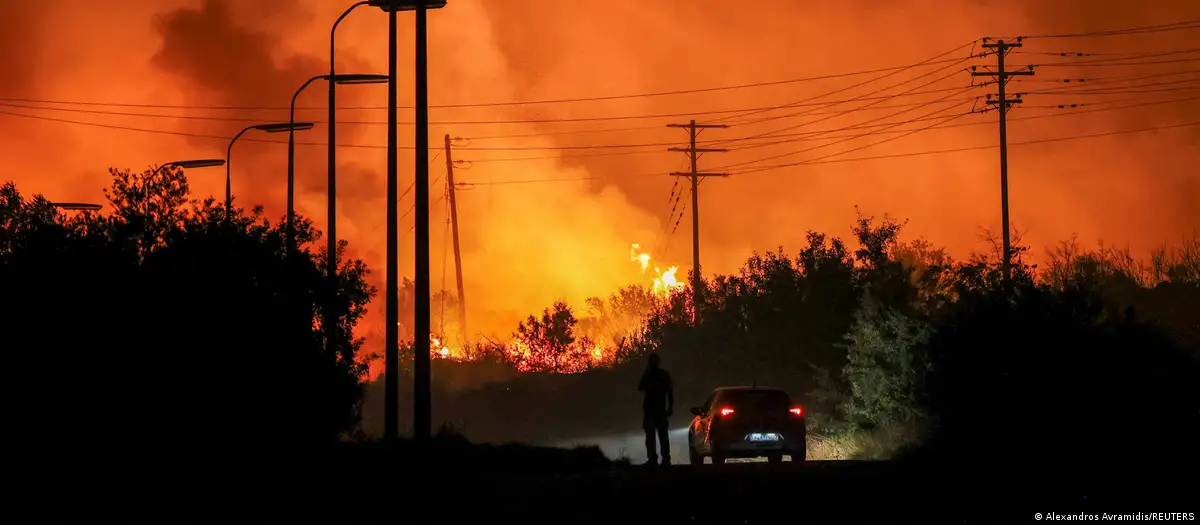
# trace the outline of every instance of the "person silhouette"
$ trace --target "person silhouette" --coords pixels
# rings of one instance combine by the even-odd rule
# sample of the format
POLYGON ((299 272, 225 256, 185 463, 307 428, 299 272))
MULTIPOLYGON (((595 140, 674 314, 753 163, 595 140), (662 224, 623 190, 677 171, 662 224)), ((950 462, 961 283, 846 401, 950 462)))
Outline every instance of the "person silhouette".
POLYGON ((639 391, 643 392, 643 425, 648 462, 647 467, 656 465, 659 454, 656 454, 655 439, 657 435, 663 466, 670 466, 670 449, 668 433, 668 420, 673 412, 674 396, 671 375, 661 367, 661 359, 657 353, 651 353, 648 359, 647 367, 642 376, 639 385, 639 391))

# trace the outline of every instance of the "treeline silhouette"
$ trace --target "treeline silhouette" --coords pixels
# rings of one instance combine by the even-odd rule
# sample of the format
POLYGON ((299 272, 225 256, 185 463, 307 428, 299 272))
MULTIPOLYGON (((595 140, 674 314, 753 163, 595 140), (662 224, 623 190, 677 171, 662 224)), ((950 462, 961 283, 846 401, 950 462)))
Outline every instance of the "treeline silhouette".
POLYGON ((338 276, 325 275, 323 255, 307 248, 320 237, 309 220, 296 220, 297 254, 286 256, 284 226, 266 221, 260 210, 227 209, 211 200, 192 200, 182 171, 167 169, 157 174, 112 170, 113 186, 105 192, 111 213, 64 212, 41 196, 23 197, 12 183, 0 187, 0 345, 4 350, 3 384, 8 468, 54 476, 70 472, 71 481, 138 472, 194 476, 210 471, 247 473, 261 469, 302 468, 302 459, 316 457, 359 423, 365 367, 357 357, 363 341, 349 336, 376 291, 364 281, 368 271, 361 261, 341 257, 338 276), (326 346, 320 321, 328 309, 339 322, 341 337, 326 346))
MULTIPOLYGON (((975 255, 957 262, 925 240, 902 241, 903 223, 861 216, 853 228, 855 245, 813 231, 795 256, 780 251, 752 255, 738 272, 706 280, 698 302, 686 288, 663 299, 636 285, 587 302, 582 312, 560 301, 514 327, 513 340, 478 342, 471 363, 434 360, 435 416, 474 441, 549 441, 638 431, 637 381, 645 353, 658 351, 677 382, 676 429, 686 424, 686 406, 700 403, 717 385, 756 384, 786 387, 809 408, 810 433, 817 442, 848 443, 842 457, 910 457, 1002 463, 1020 460, 1100 462, 1194 457, 1200 422, 1200 238, 1153 254, 1146 263, 1112 248, 1084 251, 1072 240, 1052 249, 1042 269, 1024 263, 1025 247, 1017 249, 1011 282, 1004 283, 994 255, 975 255), (610 360, 601 363, 590 357, 602 345, 610 360)), ((23 197, 11 183, 0 188, 0 343, 4 351, 4 407, 13 467, 53 473, 58 466, 96 473, 133 470, 190 472, 218 469, 287 471, 327 457, 340 437, 368 438, 381 428, 382 380, 366 383, 361 339, 350 336, 374 295, 364 263, 341 256, 338 276, 325 276, 321 250, 309 250, 320 235, 306 218, 297 219, 297 254, 286 253, 283 226, 263 219, 261 210, 225 209, 210 200, 191 200, 183 172, 137 173, 112 170, 111 213, 63 212, 41 196, 23 197), (341 337, 326 346, 321 322, 328 309, 338 321, 341 337)), ((411 381, 401 380, 401 421, 411 421, 411 381)), ((355 463, 383 452, 372 446, 340 455, 355 463)), ((453 305, 453 295, 443 292, 433 300, 453 305)))
MULTIPOLYGON (((550 441, 601 435, 632 434, 638 429, 636 384, 645 352, 658 351, 676 379, 680 413, 703 400, 714 386, 755 384, 785 387, 809 406, 810 431, 815 442, 846 443, 832 449, 842 457, 906 457, 1008 464, 1012 461, 1090 462, 1101 465, 1194 457, 1200 427, 1200 237, 1155 253, 1142 263, 1125 251, 1103 247, 1085 252, 1072 240, 1051 249, 1042 269, 1024 262, 1028 247, 1016 248, 1010 284, 1004 283, 996 254, 975 254, 959 262, 926 240, 901 241, 902 222, 860 216, 853 230, 857 247, 820 233, 809 233, 806 245, 793 257, 780 251, 751 256, 737 273, 707 280, 697 309, 689 288, 645 306, 644 324, 632 332, 616 366, 558 375, 552 367, 520 375, 501 371, 516 364, 501 344, 485 343, 475 350, 482 359, 467 364, 435 360, 435 416, 461 428, 471 439, 550 441), (461 382, 472 373, 489 378, 467 388, 461 382)), ((547 341, 529 341, 545 362, 553 362, 584 323, 572 317, 544 331, 547 341)), ((368 386, 366 429, 377 429, 378 384, 368 386)), ((588 306, 594 316, 606 306, 638 293, 626 292, 588 306)), ((567 319, 565 304, 548 308, 544 320, 567 319)), ((689 416, 676 414, 672 427, 684 427, 689 416)))

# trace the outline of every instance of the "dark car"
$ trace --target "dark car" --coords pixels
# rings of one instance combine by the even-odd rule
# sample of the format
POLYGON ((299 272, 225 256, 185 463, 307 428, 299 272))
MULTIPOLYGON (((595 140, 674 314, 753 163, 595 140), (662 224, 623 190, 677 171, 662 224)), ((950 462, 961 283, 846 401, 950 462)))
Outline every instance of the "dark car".
POLYGON ((784 455, 791 456, 792 462, 803 462, 806 457, 805 412, 801 406, 794 403, 786 391, 776 388, 754 387, 724 387, 716 389, 703 405, 690 409, 694 417, 688 430, 689 459, 692 464, 699 465, 705 456, 712 457, 712 464, 722 464, 726 459, 767 457, 770 462, 779 463, 784 455))

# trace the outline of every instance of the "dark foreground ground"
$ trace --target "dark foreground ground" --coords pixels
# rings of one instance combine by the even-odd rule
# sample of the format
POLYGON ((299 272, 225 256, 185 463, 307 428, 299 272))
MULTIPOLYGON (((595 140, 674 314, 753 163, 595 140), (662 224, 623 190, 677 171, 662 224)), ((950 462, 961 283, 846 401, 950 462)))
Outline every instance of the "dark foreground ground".
POLYGON ((320 523, 602 523, 606 524, 675 523, 1031 523, 1045 520, 1053 513, 1102 522, 1102 514, 1185 513, 1174 521, 1194 521, 1200 508, 1194 469, 1179 464, 1140 469, 1126 463, 1067 468, 1048 464, 1008 465, 1003 470, 898 462, 812 462, 774 466, 760 463, 649 468, 609 462, 594 447, 571 450, 450 444, 418 455, 409 445, 356 447, 341 450, 337 466, 314 470, 303 466, 257 475, 245 470, 141 473, 120 469, 72 473, 59 471, 50 476, 8 477, 18 483, 4 492, 5 523, 141 523, 154 524, 247 522, 281 524, 320 523), (17 514, 16 510, 51 513, 17 514))

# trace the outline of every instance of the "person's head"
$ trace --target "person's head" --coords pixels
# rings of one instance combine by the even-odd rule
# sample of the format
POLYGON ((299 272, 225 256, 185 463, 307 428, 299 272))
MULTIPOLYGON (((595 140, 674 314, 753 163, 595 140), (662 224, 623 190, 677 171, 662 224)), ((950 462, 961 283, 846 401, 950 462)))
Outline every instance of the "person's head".
POLYGON ((648 367, 654 369, 660 368, 661 359, 657 353, 651 353, 648 358, 648 367))

